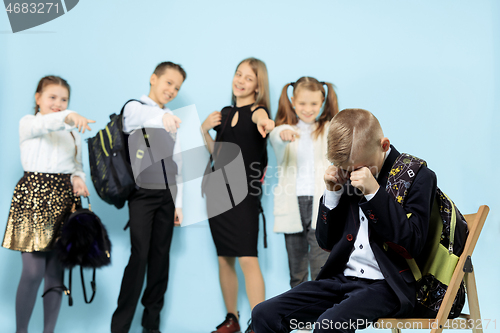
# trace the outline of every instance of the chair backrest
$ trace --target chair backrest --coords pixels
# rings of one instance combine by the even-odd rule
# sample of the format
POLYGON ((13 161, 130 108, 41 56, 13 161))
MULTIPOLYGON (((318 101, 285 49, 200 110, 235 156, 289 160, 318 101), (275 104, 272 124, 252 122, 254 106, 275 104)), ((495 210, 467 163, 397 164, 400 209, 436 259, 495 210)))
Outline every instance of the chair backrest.
POLYGON ((435 319, 409 318, 404 319, 390 318, 382 318, 377 321, 375 328, 390 328, 396 332, 400 332, 401 328, 410 328, 410 324, 414 323, 419 324, 411 326, 412 329, 418 328, 431 329, 431 333, 440 333, 444 328, 465 329, 471 329, 475 332, 482 332, 482 329, 468 325, 452 325, 453 321, 465 320, 474 324, 480 321, 480 313, 474 274, 471 258, 473 251, 475 247, 489 211, 489 207, 485 205, 481 205, 476 213, 472 214, 464 215, 467 222, 469 231, 466 243, 463 252, 460 257, 447 290, 439 311, 435 319), (462 315, 456 319, 447 319, 457 293, 461 283, 464 277, 467 289, 467 298, 469 306, 470 315, 462 315))

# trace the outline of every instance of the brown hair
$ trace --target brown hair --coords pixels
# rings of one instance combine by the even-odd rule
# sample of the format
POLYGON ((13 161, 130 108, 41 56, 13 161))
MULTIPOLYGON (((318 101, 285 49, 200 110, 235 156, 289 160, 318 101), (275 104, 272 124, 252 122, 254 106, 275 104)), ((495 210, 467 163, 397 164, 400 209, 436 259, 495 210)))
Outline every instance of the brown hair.
MULTIPOLYGON (((251 57, 243 60, 239 63, 237 67, 235 73, 240 65, 244 63, 248 63, 257 77, 257 82, 258 92, 256 93, 254 106, 263 106, 266 110, 269 115, 270 107, 270 100, 268 76, 267 68, 264 62, 255 58, 251 57)), ((232 94, 232 103, 236 106, 236 98, 234 94, 232 94)))
POLYGON ((317 127, 313 133, 314 137, 316 138, 323 133, 326 123, 330 121, 338 112, 338 105, 337 96, 333 84, 326 82, 320 82, 316 79, 312 77, 302 77, 294 83, 289 83, 284 86, 279 101, 278 111, 275 120, 277 126, 284 124, 293 125, 298 123, 297 117, 287 93, 288 88, 291 84, 294 97, 298 90, 302 89, 306 89, 310 91, 321 91, 323 98, 325 101, 323 111, 317 121, 317 127), (326 95, 325 92, 324 85, 326 85, 328 89, 326 95))
MULTIPOLYGON (((58 85, 65 87, 68 91, 68 101, 69 103, 70 91, 70 87, 66 80, 58 76, 54 76, 50 75, 51 76, 46 76, 42 78, 39 82, 37 87, 36 92, 41 94, 45 88, 46 87, 53 84, 58 85)), ((35 101, 35 115, 39 112, 39 108, 38 103, 37 105, 35 101)))
POLYGON ((169 68, 177 70, 183 77, 184 82, 186 79, 187 75, 185 71, 181 66, 181 65, 168 61, 169 62, 163 62, 157 65, 154 71, 154 74, 158 77, 159 77, 164 74, 165 70, 169 68))
POLYGON ((335 165, 340 165, 352 161, 359 156, 376 148, 383 136, 383 132, 378 120, 371 112, 361 109, 345 109, 340 112, 331 120, 327 140, 327 159, 335 165))

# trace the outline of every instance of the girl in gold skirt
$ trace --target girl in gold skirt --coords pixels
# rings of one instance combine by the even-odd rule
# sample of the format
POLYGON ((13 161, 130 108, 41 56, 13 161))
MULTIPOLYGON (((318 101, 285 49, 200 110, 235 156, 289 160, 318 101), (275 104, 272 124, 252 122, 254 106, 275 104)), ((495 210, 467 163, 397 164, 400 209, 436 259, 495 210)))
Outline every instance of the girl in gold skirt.
MULTIPOLYGON (((81 139, 78 133, 91 129, 87 124, 95 122, 67 109, 70 92, 70 87, 64 79, 54 76, 47 76, 40 80, 35 95, 35 115, 27 115, 22 118, 19 125, 21 157, 24 175, 15 187, 2 247, 21 252, 23 267, 16 297, 16 315, 17 333, 26 333, 41 281, 44 279, 44 291, 62 284, 63 269, 52 250, 61 229, 63 219, 79 196, 88 196, 81 160, 81 139)), ((44 298, 44 333, 53 332, 61 304, 62 291, 57 289, 48 293, 44 298)))

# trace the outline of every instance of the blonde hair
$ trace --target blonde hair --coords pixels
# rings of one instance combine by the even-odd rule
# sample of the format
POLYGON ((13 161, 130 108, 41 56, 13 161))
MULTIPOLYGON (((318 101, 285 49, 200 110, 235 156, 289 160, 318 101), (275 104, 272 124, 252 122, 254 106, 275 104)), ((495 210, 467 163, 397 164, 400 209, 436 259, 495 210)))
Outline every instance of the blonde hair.
MULTIPOLYGON (((257 82, 258 92, 256 93, 254 106, 261 106, 265 108, 269 114, 270 106, 270 100, 268 76, 267 68, 264 62, 255 58, 251 57, 243 60, 239 63, 237 67, 235 73, 240 65, 244 63, 248 63, 252 69, 257 78, 257 82)), ((236 106, 236 97, 233 93, 232 98, 232 103, 236 106)))
POLYGON ((345 109, 340 112, 331 120, 327 140, 327 159, 335 165, 340 165, 352 162, 356 159, 377 148, 380 144, 380 140, 384 135, 378 119, 369 111, 361 109, 345 109))
POLYGON ((323 110, 317 122, 317 126, 313 133, 314 137, 316 138, 323 133, 326 123, 330 121, 338 112, 338 106, 337 95, 334 89, 334 85, 328 82, 319 82, 316 78, 304 76, 295 82, 289 83, 285 85, 280 96, 278 109, 275 121, 277 126, 284 124, 293 125, 298 123, 297 115, 293 109, 293 107, 287 93, 289 85, 293 87, 293 94, 295 98, 298 91, 304 89, 314 92, 319 91, 321 92, 324 100, 324 105, 323 110), (328 88, 326 93, 324 86, 328 88))

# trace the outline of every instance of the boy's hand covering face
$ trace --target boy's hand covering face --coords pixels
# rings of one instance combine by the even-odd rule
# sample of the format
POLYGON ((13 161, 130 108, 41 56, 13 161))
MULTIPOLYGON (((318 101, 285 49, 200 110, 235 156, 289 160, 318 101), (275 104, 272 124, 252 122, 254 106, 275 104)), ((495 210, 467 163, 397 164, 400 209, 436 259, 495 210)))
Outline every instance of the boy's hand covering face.
POLYGON ((350 173, 350 178, 352 186, 359 189, 364 195, 375 194, 379 188, 379 184, 372 173, 368 167, 362 167, 350 173))
POLYGON ((334 165, 330 165, 325 172, 324 179, 328 191, 339 191, 345 183, 346 183, 350 176, 350 172, 344 170, 334 165))
POLYGON ((330 165, 325 172, 324 179, 326 186, 329 191, 340 191, 342 187, 350 178, 352 186, 358 188, 364 195, 375 194, 379 187, 379 185, 377 181, 368 167, 361 167, 351 172, 338 167, 334 165, 330 165))

